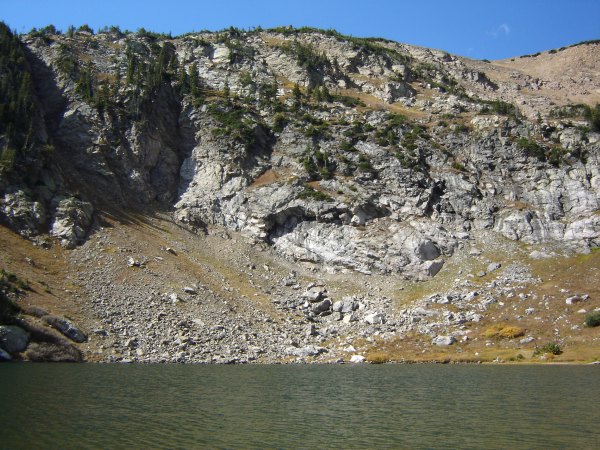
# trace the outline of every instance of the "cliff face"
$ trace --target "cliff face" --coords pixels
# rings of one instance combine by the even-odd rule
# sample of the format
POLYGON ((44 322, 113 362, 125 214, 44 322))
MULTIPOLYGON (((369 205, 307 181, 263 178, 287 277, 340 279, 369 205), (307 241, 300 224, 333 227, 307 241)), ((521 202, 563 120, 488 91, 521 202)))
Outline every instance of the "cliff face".
MULTIPOLYGON (((383 40, 345 37, 331 31, 280 29, 266 31, 201 33, 174 38, 148 33, 123 34, 116 30, 95 35, 82 31, 54 35, 47 30, 9 41, 24 56, 11 59, 10 71, 27 75, 29 121, 1 132, 0 219, 12 229, 33 240, 48 232, 69 249, 86 242, 92 229, 98 231, 103 217, 118 211, 168 213, 174 222, 200 235, 216 228, 236 232, 289 261, 330 273, 397 276, 420 281, 435 276, 456 252, 504 238, 529 245, 526 251, 589 252, 600 240, 599 108, 590 106, 600 100, 597 42, 514 60, 493 62, 475 61, 441 52, 383 40), (582 69, 567 76, 556 67, 576 61, 582 69)), ((311 320, 337 311, 319 296, 317 307, 291 297, 280 304, 304 310, 311 320)), ((360 317, 349 299, 347 317, 360 317)), ((413 323, 410 310, 403 323, 413 323)), ((372 325, 381 319, 371 317, 366 323, 372 325)), ((94 296, 106 293, 96 286, 94 296)))
MULTIPOLYGON (((598 134, 581 120, 582 108, 555 104, 556 93, 566 88, 550 79, 517 85, 514 80, 532 78, 515 70, 505 82, 506 64, 485 63, 387 41, 348 38, 331 33, 282 29, 248 33, 235 31, 195 34, 173 39, 154 35, 121 33, 22 36, 39 109, 45 120, 38 127, 42 143, 51 144, 54 153, 48 159, 54 168, 32 186, 4 185, 3 220, 27 236, 48 229, 70 247, 84 239, 94 210, 115 202, 123 207, 171 208, 176 219, 197 229, 215 223, 267 242, 288 258, 318 262, 337 269, 367 272, 398 272, 417 279, 434 275, 456 246, 474 230, 491 229, 511 239, 537 243, 553 240, 582 249, 597 244, 600 219, 598 215, 598 134), (571 119, 552 119, 570 113, 571 119)), ((592 97, 598 93, 596 79, 582 79, 592 97)), ((562 58, 578 46, 543 56, 562 58)), ((598 52, 598 44, 580 45, 587 52, 598 52)))

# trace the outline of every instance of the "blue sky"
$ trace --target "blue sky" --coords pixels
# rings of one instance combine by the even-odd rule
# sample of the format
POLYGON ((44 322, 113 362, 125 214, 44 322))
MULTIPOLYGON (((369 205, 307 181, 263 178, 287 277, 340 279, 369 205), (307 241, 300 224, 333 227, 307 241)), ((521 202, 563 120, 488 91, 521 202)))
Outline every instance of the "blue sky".
POLYGON ((285 25, 333 28, 345 34, 364 37, 382 37, 412 44, 441 49, 456 54, 477 58, 498 59, 552 49, 586 40, 600 39, 600 0, 423 0, 419 1, 385 0, 302 0, 213 0, 209 1, 175 0, 0 0, 0 19, 19 32, 25 32, 34 27, 42 27, 51 23, 64 31, 70 24, 78 26, 85 23, 95 29, 107 25, 117 25, 124 29, 136 30, 141 27, 153 31, 177 34, 205 29, 216 30, 232 26, 247 28, 259 26, 264 28, 285 25))

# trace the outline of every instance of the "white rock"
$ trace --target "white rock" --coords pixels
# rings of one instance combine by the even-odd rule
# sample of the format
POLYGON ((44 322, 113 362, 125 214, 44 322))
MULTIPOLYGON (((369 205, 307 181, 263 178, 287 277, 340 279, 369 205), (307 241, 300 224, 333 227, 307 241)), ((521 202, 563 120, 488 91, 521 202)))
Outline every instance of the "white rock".
POLYGON ((342 320, 344 323, 349 324, 349 323, 358 321, 358 316, 354 311, 353 313, 347 314, 345 314, 342 320))
POLYGON ((568 305, 572 305, 580 302, 583 301, 583 298, 579 296, 575 295, 576 296, 571 296, 567 298, 566 297, 565 303, 568 305))
POLYGON ((374 312, 369 314, 365 316, 364 321, 365 323, 374 324, 383 324, 385 320, 384 316, 383 314, 374 312))
POLYGON ((350 362, 353 363, 362 363, 367 359, 363 356, 354 354, 350 359, 350 362))
POLYGON ((325 348, 312 345, 309 345, 304 347, 288 347, 285 351, 287 355, 301 357, 316 356, 326 351, 325 348))
POLYGON ((140 267, 140 262, 131 257, 127 259, 127 265, 130 267, 140 267))
POLYGON ((454 337, 450 335, 451 336, 438 335, 440 336, 436 336, 432 341, 433 346, 434 345, 441 346, 447 346, 451 345, 456 341, 454 337))

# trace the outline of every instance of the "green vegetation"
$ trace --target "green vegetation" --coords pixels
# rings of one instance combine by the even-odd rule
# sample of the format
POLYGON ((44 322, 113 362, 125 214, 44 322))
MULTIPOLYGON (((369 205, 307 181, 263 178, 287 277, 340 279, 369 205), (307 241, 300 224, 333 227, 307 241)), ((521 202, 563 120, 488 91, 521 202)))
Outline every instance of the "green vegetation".
MULTIPOLYGON (((443 92, 451 94, 463 99, 472 100, 468 95, 463 87, 459 84, 457 80, 434 64, 432 63, 419 63, 412 69, 414 77, 428 83, 432 88, 436 88, 443 92)), ((480 77, 487 79, 484 73, 480 73, 480 77)))
POLYGON ((350 139, 350 144, 353 145, 359 141, 363 141, 367 139, 369 133, 375 129, 374 127, 361 121, 355 121, 349 129, 344 132, 344 135, 350 139))
POLYGON ((577 104, 573 105, 569 105, 555 108, 550 112, 550 117, 561 119, 570 118, 579 118, 587 121, 591 131, 600 131, 600 103, 593 106, 582 104, 577 104))
POLYGON ((304 189, 297 195, 296 199, 310 199, 318 201, 331 201, 333 200, 330 196, 325 193, 315 189, 308 185, 305 185, 304 189))
POLYGON ((376 176, 377 172, 375 168, 373 167, 371 162, 367 155, 363 154, 360 154, 358 160, 358 170, 361 172, 368 173, 372 175, 372 176, 376 176))
MULTIPOLYGON (((554 146, 547 148, 543 147, 535 141, 522 137, 517 142, 517 147, 523 151, 528 157, 535 157, 541 162, 547 162, 556 167, 560 166, 564 159, 566 153, 566 150, 559 146, 554 146)), ((583 161, 585 161, 586 154, 580 150, 574 150, 571 155, 583 161)))
POLYGON ((0 289, 0 324, 5 324, 10 322, 14 316, 18 313, 19 309, 15 303, 8 297, 4 291, 0 289))
POLYGON ((533 54, 528 54, 520 56, 519 58, 525 58, 536 57, 540 55, 542 53, 538 52, 533 54))
POLYGON ((460 123, 454 125, 453 130, 455 134, 465 133, 469 133, 470 132, 470 128, 468 125, 460 123))
POLYGON ((600 132, 600 104, 596 104, 595 107, 590 107, 592 106, 585 105, 585 109, 584 116, 588 121, 589 124, 592 131, 600 132))
POLYGON ((215 136, 227 136, 231 137, 244 145, 247 150, 255 143, 254 126, 255 124, 250 115, 251 111, 239 104, 223 105, 212 103, 209 108, 210 113, 222 126, 211 130, 215 136))
POLYGON ((327 68, 331 66, 331 64, 325 53, 319 53, 312 45, 299 42, 294 42, 290 44, 285 44, 280 47, 284 52, 295 57, 299 66, 307 70, 307 72, 322 72, 327 68))
POLYGON ((383 44, 394 42, 381 38, 363 38, 344 35, 333 29, 322 29, 311 27, 304 27, 296 28, 289 26, 284 27, 278 27, 269 29, 266 31, 281 33, 287 36, 292 36, 302 34, 317 33, 336 38, 341 41, 346 41, 351 43, 355 50, 361 50, 366 53, 388 58, 393 61, 406 64, 410 63, 411 59, 408 55, 401 54, 395 50, 387 47, 383 44))
POLYGON ((20 41, 3 22, 0 22, 0 141, 2 145, 0 149, 0 173, 7 173, 24 169, 28 161, 36 158, 35 147, 34 124, 36 109, 34 101, 32 80, 24 51, 20 41))
POLYGON ((566 150, 559 146, 554 146, 556 147, 551 147, 547 153, 547 159, 548 163, 556 167, 560 166, 560 165, 564 159, 565 153, 566 155, 566 150))
POLYGON ((308 125, 304 131, 304 135, 307 137, 313 138, 315 141, 319 139, 327 138, 330 136, 329 129, 329 123, 321 119, 306 113, 301 117, 301 121, 308 125))
POLYGON ((400 114, 390 114, 386 122, 385 126, 378 129, 375 133, 375 138, 378 145, 382 146, 386 146, 395 145, 399 143, 399 137, 398 132, 400 128, 408 122, 408 119, 404 116, 400 114))
POLYGON ((350 142, 346 141, 342 141, 344 142, 341 142, 340 147, 341 150, 353 153, 358 151, 354 145, 350 142))
POLYGON ((594 312, 587 314, 585 320, 585 325, 588 327, 595 327, 600 326, 600 311, 594 311, 594 312))
POLYGON ((281 132, 289 122, 289 121, 286 115, 281 113, 276 113, 273 119, 273 124, 272 129, 276 132, 281 132))
POLYGON ((349 107, 356 107, 358 106, 365 107, 366 105, 363 101, 357 98, 351 96, 334 94, 332 95, 331 96, 331 101, 338 102, 342 103, 344 106, 349 107))
POLYGON ((251 60, 254 58, 255 52, 253 47, 244 44, 242 41, 234 39, 225 39, 224 43, 229 50, 229 62, 233 65, 242 63, 245 60, 251 60))
POLYGON ((570 45, 569 47, 574 47, 583 45, 587 45, 600 44, 600 40, 585 40, 587 41, 582 41, 578 43, 570 45))
POLYGON ((584 117, 589 106, 584 104, 575 104, 573 105, 567 105, 559 107, 555 107, 550 111, 549 116, 553 118, 563 119, 564 118, 578 118, 584 117))
POLYGON ((419 125, 413 125, 410 131, 403 135, 401 145, 406 149, 411 151, 417 149, 417 145, 416 142, 418 138, 424 139, 428 139, 429 137, 427 134, 426 130, 423 126, 419 125))
POLYGON ((536 141, 532 140, 522 137, 517 142, 517 147, 523 151, 528 157, 534 157, 541 161, 546 161, 546 153, 544 148, 539 145, 536 141))
POLYGON ((82 24, 77 30, 77 32, 85 32, 89 33, 93 35, 94 34, 94 30, 88 25, 86 24, 82 24))
POLYGON ((2 268, 0 271, 0 291, 7 292, 18 293, 24 290, 30 290, 30 286, 28 281, 19 278, 16 274, 9 272, 2 268))
POLYGON ((484 100, 478 100, 485 105, 481 112, 483 114, 496 114, 516 117, 520 114, 518 108, 514 105, 510 103, 499 100, 494 100, 490 101, 484 100))
POLYGON ((453 161, 451 165, 451 167, 455 170, 462 172, 465 172, 466 170, 465 165, 457 161, 453 161))
POLYGON ((334 161, 331 160, 327 152, 307 147, 305 155, 302 159, 302 164, 309 175, 310 179, 332 179, 335 169, 334 161))
POLYGON ((563 353, 563 351, 559 344, 558 344, 554 342, 550 342, 535 350, 533 354, 535 356, 543 355, 546 354, 559 355, 563 353))

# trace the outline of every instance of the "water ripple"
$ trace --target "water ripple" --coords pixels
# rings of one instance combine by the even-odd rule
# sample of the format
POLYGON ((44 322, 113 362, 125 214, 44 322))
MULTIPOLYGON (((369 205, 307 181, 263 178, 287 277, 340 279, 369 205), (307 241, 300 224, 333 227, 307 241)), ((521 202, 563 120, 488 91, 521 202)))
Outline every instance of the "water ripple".
POLYGON ((598 371, 597 367, 397 366, 288 366, 94 365, 7 364, 0 366, 0 447, 13 449, 28 448, 155 448, 159 449, 210 448, 302 448, 313 449, 346 448, 524 449, 529 448, 598 448, 600 415, 596 406, 600 398, 597 387, 598 371))

